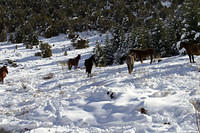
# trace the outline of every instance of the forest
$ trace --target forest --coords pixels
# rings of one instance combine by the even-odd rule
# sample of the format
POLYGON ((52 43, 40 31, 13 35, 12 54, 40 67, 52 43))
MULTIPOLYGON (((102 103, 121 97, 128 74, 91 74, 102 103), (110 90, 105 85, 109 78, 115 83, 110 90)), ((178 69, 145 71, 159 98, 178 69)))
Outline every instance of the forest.
POLYGON ((26 43, 32 41, 34 46, 38 44, 38 36, 42 36, 48 38, 59 35, 61 32, 72 38, 76 35, 77 32, 90 31, 97 31, 103 33, 110 33, 112 36, 111 40, 108 36, 104 45, 100 44, 98 41, 94 52, 99 60, 99 64, 104 65, 111 65, 114 63, 121 63, 120 59, 127 54, 128 49, 133 48, 155 48, 155 55, 159 55, 162 57, 167 57, 179 54, 177 43, 181 41, 189 41, 200 42, 200 38, 199 34, 200 30, 200 0, 134 0, 136 1, 128 0, 55 0, 33 0, 0 0, 0 41, 9 41, 13 43, 26 43))

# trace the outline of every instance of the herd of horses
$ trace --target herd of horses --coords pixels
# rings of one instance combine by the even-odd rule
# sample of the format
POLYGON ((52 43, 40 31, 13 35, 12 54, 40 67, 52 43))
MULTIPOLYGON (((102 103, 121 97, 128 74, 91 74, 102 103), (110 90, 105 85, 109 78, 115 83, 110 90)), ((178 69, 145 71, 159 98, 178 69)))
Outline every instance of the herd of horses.
MULTIPOLYGON (((134 62, 135 58, 139 58, 140 62, 143 63, 143 58, 149 57, 150 55, 150 64, 152 64, 153 60, 154 49, 152 48, 147 48, 145 49, 130 49, 128 54, 126 57, 126 62, 128 69, 128 73, 131 74, 133 70, 134 66, 134 62)), ((189 57, 190 61, 190 63, 195 63, 194 59, 194 55, 200 55, 200 43, 182 42, 181 41, 179 49, 180 50, 184 47, 189 57)), ((88 77, 90 77, 93 65, 94 63, 96 67, 97 65, 95 58, 95 55, 93 55, 87 59, 85 59, 84 63, 88 77)), ((67 61, 68 69, 71 70, 74 65, 75 70, 76 69, 78 68, 79 60, 81 59, 81 55, 79 53, 75 58, 71 58, 67 61)), ((4 66, 0 68, 0 82, 3 83, 4 79, 8 73, 8 70, 6 65, 4 65, 4 66)))
MULTIPOLYGON (((125 59, 126 59, 126 63, 128 68, 128 73, 131 74, 132 72, 133 71, 135 58, 137 58, 139 59, 141 63, 143 63, 143 59, 149 57, 150 57, 150 64, 154 63, 153 62, 154 49, 152 48, 148 48, 144 49, 130 49, 128 54, 125 59)), ((194 55, 200 55, 200 44, 193 44, 189 42, 182 42, 180 43, 180 47, 179 49, 185 48, 188 55, 191 63, 195 63, 194 59, 194 55)), ((85 69, 86 67, 86 72, 88 75, 89 78, 91 75, 91 71, 94 63, 96 67, 97 65, 97 64, 95 60, 95 55, 92 55, 92 56, 84 61, 85 69)), ((76 70, 77 66, 77 63, 78 63, 80 58, 77 57, 81 55, 79 55, 73 59, 69 59, 68 62, 68 69, 71 70, 71 66, 74 65, 76 70), (76 63, 72 63, 75 62, 77 62, 76 63)))

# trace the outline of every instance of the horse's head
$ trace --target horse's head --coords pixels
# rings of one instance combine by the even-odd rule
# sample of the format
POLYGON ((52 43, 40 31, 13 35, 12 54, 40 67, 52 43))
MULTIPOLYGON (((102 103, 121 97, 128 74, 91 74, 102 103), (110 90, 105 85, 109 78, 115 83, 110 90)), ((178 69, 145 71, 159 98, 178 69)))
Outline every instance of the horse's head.
POLYGON ((8 70, 6 65, 5 65, 0 69, 3 71, 7 73, 8 75, 8 70))

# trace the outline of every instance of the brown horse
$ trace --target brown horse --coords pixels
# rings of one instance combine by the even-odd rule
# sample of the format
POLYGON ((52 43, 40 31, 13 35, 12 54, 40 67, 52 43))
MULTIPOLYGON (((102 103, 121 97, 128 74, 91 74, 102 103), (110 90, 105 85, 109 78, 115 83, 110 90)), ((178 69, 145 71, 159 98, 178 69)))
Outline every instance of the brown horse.
POLYGON ((183 48, 185 48, 190 60, 190 63, 195 63, 194 58, 193 54, 194 55, 200 55, 200 43, 194 44, 190 42, 181 42, 180 45, 179 51, 180 50, 183 48))
POLYGON ((133 52, 129 54, 126 58, 126 62, 128 69, 129 74, 131 74, 133 70, 134 66, 134 53, 133 52))
POLYGON ((86 68, 86 73, 88 73, 88 77, 92 76, 91 75, 91 72, 93 65, 94 62, 96 67, 97 65, 97 64, 95 60, 95 55, 92 55, 91 57, 85 60, 84 64, 86 68))
POLYGON ((81 57, 80 53, 79 55, 78 53, 77 57, 73 58, 70 58, 67 63, 68 64, 68 68, 70 71, 73 65, 75 69, 77 69, 79 61, 81 57))
POLYGON ((150 64, 152 64, 153 60, 154 49, 152 48, 148 48, 144 49, 131 49, 130 52, 131 54, 132 52, 135 53, 136 57, 138 57, 140 60, 142 64, 143 62, 143 58, 150 56, 151 60, 150 64))
POLYGON ((8 71, 7 66, 4 66, 0 68, 0 82, 2 82, 3 84, 4 79, 6 76, 7 73, 8 75, 8 71))

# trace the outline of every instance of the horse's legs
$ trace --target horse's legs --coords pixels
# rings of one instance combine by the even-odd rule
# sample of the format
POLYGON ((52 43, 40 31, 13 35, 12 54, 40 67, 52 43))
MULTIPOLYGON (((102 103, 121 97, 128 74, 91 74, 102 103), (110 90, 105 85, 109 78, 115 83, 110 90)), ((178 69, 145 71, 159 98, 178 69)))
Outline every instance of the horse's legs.
POLYGON ((68 69, 71 70, 71 65, 68 60, 68 69))
POLYGON ((127 64, 128 68, 128 73, 131 74, 131 69, 130 64, 127 64))
POLYGON ((141 56, 139 56, 141 63, 143 63, 143 57, 141 56))
POLYGON ((3 85, 3 75, 0 79, 0 81, 3 85))
POLYGON ((190 54, 188 54, 190 61, 190 63, 192 63, 192 59, 190 58, 192 58, 190 54))
POLYGON ((132 73, 133 69, 133 65, 132 63, 130 73, 132 73))
POLYGON ((72 66, 70 64, 69 66, 68 64, 68 68, 70 71, 72 66))
POLYGON ((128 63, 128 68, 129 74, 131 74, 133 69, 133 65, 129 64, 128 63))
POLYGON ((150 64, 152 64, 153 60, 153 55, 151 55, 151 60, 150 64))
POLYGON ((194 63, 195 63, 194 59, 194 55, 191 55, 193 62, 194 63))
POLYGON ((92 77, 91 73, 88 73, 88 77, 92 77))

